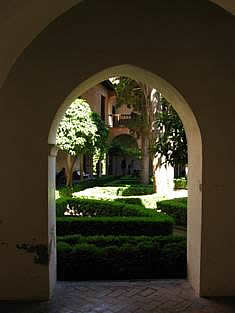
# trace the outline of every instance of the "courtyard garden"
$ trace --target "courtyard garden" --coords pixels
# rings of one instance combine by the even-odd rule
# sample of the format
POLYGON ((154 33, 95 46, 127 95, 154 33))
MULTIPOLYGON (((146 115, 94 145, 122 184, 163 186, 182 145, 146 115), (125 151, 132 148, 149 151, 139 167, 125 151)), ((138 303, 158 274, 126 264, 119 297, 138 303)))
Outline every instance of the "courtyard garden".
MULTIPOLYGON (((174 199, 174 194, 163 197, 163 189, 173 190, 174 167, 178 168, 178 174, 184 172, 176 177, 186 176, 187 152, 187 143, 182 123, 170 103, 156 89, 126 77, 116 77, 110 81, 116 102, 114 107, 109 107, 109 121, 105 116, 105 102, 101 103, 100 111, 94 112, 85 100, 78 98, 69 107, 57 130, 57 148, 65 153, 65 158, 57 177, 56 205, 57 225, 57 275, 60 280, 116 279, 179 278, 186 276, 186 238, 187 200, 184 191, 179 199, 174 199), (123 104, 132 109, 128 114, 114 114, 123 104), (118 132, 113 137, 110 133, 111 128, 118 128, 118 132), (74 172, 78 178, 74 185, 74 172), (122 133, 128 127, 128 134, 122 133)), ((187 179, 175 179, 175 188, 184 190, 187 185, 187 179)))
POLYGON ((109 176, 81 182, 71 187, 62 187, 56 191, 57 239, 57 263, 58 279, 65 280, 112 279, 166 278, 173 277, 186 277, 186 239, 185 232, 177 233, 177 226, 186 227, 186 212, 187 202, 186 198, 167 200, 159 197, 153 190, 152 185, 139 185, 135 177, 130 176, 118 178, 109 176))

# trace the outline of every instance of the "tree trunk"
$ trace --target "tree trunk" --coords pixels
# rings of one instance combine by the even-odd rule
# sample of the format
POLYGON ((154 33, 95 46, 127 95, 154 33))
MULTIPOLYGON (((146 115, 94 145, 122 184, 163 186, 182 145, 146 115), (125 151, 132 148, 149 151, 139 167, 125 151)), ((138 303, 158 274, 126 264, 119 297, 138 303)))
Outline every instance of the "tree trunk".
POLYGON ((80 181, 83 181, 84 179, 83 173, 84 171, 84 158, 83 154, 81 154, 79 159, 80 161, 80 181))
POLYGON ((98 160, 97 165, 97 177, 101 177, 102 175, 102 170, 101 166, 102 168, 101 160, 98 160))
POLYGON ((93 178, 93 155, 91 155, 90 160, 90 177, 93 178))
POLYGON ((160 159, 158 157, 154 157, 152 161, 153 169, 153 185, 154 193, 157 193, 158 189, 157 191, 158 188, 157 187, 158 182, 157 181, 157 170, 160 165, 160 159))
POLYGON ((72 155, 68 155, 67 158, 66 163, 66 167, 65 171, 66 175, 66 186, 72 187, 72 176, 75 163, 76 162, 76 158, 71 156, 72 155))
POLYGON ((109 156, 107 152, 105 155, 105 176, 108 176, 109 174, 109 156))
POLYGON ((149 141, 147 137, 143 136, 142 135, 141 140, 142 154, 141 163, 141 167, 140 180, 142 184, 149 184, 149 141))

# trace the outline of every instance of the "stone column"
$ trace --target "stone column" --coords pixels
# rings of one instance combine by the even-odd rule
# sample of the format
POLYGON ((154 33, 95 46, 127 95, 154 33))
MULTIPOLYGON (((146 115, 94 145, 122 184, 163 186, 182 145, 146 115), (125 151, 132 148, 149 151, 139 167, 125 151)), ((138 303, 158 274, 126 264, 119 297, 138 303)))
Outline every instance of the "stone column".
POLYGON ((49 144, 48 147, 48 244, 49 266, 49 295, 51 298, 56 282, 56 215, 55 196, 56 180, 55 182, 56 176, 56 158, 58 151, 57 147, 53 144, 49 144))

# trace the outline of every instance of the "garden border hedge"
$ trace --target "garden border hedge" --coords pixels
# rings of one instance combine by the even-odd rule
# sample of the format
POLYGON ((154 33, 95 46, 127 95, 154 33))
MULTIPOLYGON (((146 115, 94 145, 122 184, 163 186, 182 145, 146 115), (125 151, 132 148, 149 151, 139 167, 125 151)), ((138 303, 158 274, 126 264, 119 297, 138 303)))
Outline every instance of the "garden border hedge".
POLYGON ((72 193, 81 191, 86 189, 100 186, 109 185, 110 182, 116 181, 117 177, 111 176, 107 176, 103 177, 92 179, 81 181, 79 183, 75 184, 71 187, 65 187, 67 186, 59 187, 58 191, 62 197, 72 196, 72 193))
POLYGON ((71 215, 86 216, 139 216, 154 216, 158 214, 156 210, 150 209, 145 208, 141 203, 141 199, 137 198, 122 199, 118 198, 110 200, 85 198, 80 197, 78 198, 65 197, 63 198, 58 198, 56 201, 56 213, 57 217, 63 217, 65 212, 69 210, 71 215), (132 204, 129 202, 133 202, 132 204))
POLYGON ((187 198, 174 198, 176 199, 166 200, 165 200, 157 202, 157 209, 160 210, 170 216, 174 218, 176 225, 178 225, 186 227, 187 225, 187 198))
POLYGON ((116 199, 112 200, 107 200, 84 198, 78 197, 80 198, 70 198, 60 198, 56 200, 56 204, 57 216, 60 217, 64 216, 64 214, 68 209, 71 213, 71 215, 84 216, 90 216, 88 217, 97 216, 151 216, 156 214, 156 211, 145 209, 143 206, 134 204, 128 204, 122 201, 117 201, 116 199))
POLYGON ((133 185, 129 186, 123 187, 125 186, 123 186, 119 188, 117 192, 117 196, 134 196, 149 195, 154 193, 153 186, 143 185, 133 185))
POLYGON ((183 177, 182 178, 178 178, 174 179, 174 189, 187 189, 187 179, 183 177))
POLYGON ((92 241, 92 237, 83 237, 73 236, 73 244, 71 244, 72 235, 69 242, 69 236, 58 239, 57 264, 57 271, 58 279, 63 280, 78 280, 101 279, 117 279, 162 278, 182 278, 186 276, 186 242, 185 238, 177 236, 143 237, 125 236, 113 237, 115 236, 103 237, 95 236, 92 241), (122 242, 122 244, 117 245, 117 241, 122 242))
POLYGON ((148 217, 82 217, 57 217, 57 235, 62 236, 71 234, 94 235, 142 235, 151 236, 164 235, 168 235, 172 234, 173 228, 173 219, 167 215, 161 214, 157 214, 159 215, 148 217))

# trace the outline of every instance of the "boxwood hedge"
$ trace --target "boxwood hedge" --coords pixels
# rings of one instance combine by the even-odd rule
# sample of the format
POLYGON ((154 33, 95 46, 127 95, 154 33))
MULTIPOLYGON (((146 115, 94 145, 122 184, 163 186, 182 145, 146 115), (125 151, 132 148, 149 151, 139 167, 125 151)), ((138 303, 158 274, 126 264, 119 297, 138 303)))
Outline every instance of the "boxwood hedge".
POLYGON ((82 198, 60 198, 56 200, 56 204, 57 216, 64 216, 64 214, 67 210, 71 215, 80 216, 87 216, 91 217, 96 216, 149 216, 156 213, 155 211, 146 209, 139 205, 128 204, 124 202, 120 201, 105 200, 101 200, 82 198))
POLYGON ((92 179, 81 181, 71 187, 65 187, 67 186, 61 187, 59 189, 60 196, 70 196, 75 192, 81 191, 88 188, 92 188, 94 187, 108 185, 112 182, 117 179, 116 177, 112 176, 105 176, 103 177, 92 179))
POLYGON ((66 211, 70 213, 70 215, 81 216, 90 216, 88 217, 97 216, 151 216, 157 214, 156 210, 146 209, 142 203, 142 200, 138 198, 120 198, 109 200, 100 200, 85 198, 72 198, 66 197, 64 198, 60 198, 56 200, 56 215, 59 217, 63 217, 66 211))
POLYGON ((120 187, 117 192, 117 195, 120 196, 131 196, 142 195, 146 195, 153 194, 154 193, 153 186, 137 185, 131 185, 133 186, 124 187, 120 187))
POLYGON ((174 179, 174 189, 187 189, 187 179, 183 177, 183 178, 174 179))
POLYGON ((84 243, 90 244, 94 244, 98 247, 114 246, 121 246, 127 243, 134 245, 138 245, 141 242, 149 242, 154 244, 157 243, 160 249, 168 243, 177 243, 185 240, 185 237, 179 236, 167 235, 169 236, 129 236, 121 235, 117 236, 109 235, 107 236, 103 235, 89 236, 85 236, 78 234, 73 235, 57 236, 57 243, 64 242, 72 245, 84 243))
POLYGON ((125 216, 101 217, 57 217, 57 234, 62 236, 71 234, 94 235, 145 235, 150 236, 163 235, 167 235, 172 234, 173 228, 173 219, 167 215, 161 214, 156 214, 155 216, 143 217, 130 216, 126 217, 125 216))
POLYGON ((185 226, 186 228, 187 224, 187 198, 177 198, 175 199, 169 200, 165 200, 157 202, 157 209, 160 210, 170 216, 174 218, 176 225, 185 226))
POLYGON ((62 238, 58 238, 57 251, 57 270, 58 279, 63 280, 78 280, 101 279, 122 279, 155 278, 177 278, 186 276, 186 243, 185 238, 173 236, 149 237, 136 237, 110 236, 106 237, 102 236, 89 237, 77 236, 67 236, 62 238))

